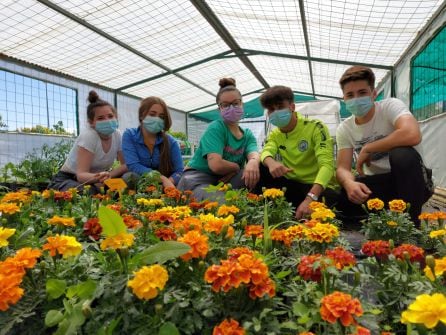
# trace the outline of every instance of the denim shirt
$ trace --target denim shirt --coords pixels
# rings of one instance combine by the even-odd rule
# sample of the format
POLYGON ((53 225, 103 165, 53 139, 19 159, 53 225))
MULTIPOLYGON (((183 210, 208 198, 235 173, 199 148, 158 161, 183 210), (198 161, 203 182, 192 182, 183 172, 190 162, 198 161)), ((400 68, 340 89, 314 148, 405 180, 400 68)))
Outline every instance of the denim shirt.
MULTIPOLYGON (((125 130, 122 139, 122 150, 127 167, 129 171, 134 172, 140 175, 150 171, 159 169, 160 161, 160 146, 163 141, 161 133, 157 133, 155 144, 151 154, 144 142, 143 135, 140 127, 136 128, 129 128, 125 130)), ((172 177, 175 184, 177 184, 183 172, 183 162, 178 142, 170 135, 166 134, 169 140, 170 152, 170 157, 172 164, 173 170, 171 175, 165 177, 172 177)))

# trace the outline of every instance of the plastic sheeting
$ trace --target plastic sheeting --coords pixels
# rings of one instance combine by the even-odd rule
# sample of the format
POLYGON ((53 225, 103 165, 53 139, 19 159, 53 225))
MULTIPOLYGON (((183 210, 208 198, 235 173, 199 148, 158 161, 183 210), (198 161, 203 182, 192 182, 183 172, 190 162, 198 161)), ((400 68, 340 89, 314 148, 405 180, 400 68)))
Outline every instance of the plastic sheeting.
POLYGON ((340 108, 340 102, 334 99, 330 100, 316 101, 296 104, 296 111, 307 117, 311 119, 318 119, 325 123, 329 130, 330 135, 334 137, 336 134, 336 129, 340 122, 339 112, 340 108))

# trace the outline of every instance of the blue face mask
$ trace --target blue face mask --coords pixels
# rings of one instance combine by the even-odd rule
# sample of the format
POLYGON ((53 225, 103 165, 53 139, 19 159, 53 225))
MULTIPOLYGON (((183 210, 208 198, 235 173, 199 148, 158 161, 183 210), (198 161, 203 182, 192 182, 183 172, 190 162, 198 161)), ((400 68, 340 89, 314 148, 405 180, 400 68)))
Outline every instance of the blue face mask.
POLYGON ((143 127, 149 132, 155 134, 163 130, 164 130, 165 124, 164 125, 164 120, 159 117, 153 116, 146 116, 143 121, 143 127))
POLYGON ((282 128, 288 125, 291 119, 292 113, 288 108, 285 109, 277 110, 270 114, 269 117, 269 122, 275 126, 281 128, 282 128))
POLYGON ((346 108, 348 112, 357 117, 362 117, 366 115, 371 109, 373 107, 373 103, 371 97, 369 96, 366 96, 357 98, 350 99, 345 101, 346 108))
POLYGON ((112 120, 96 121, 95 128, 95 130, 100 134, 108 136, 115 132, 118 128, 118 121, 115 119, 110 119, 112 120))

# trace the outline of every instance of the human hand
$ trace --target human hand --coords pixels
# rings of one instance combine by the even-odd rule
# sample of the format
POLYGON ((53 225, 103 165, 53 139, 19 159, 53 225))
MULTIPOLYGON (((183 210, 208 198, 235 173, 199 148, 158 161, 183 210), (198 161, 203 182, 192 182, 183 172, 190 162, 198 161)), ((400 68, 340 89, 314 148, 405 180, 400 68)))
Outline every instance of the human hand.
POLYGON ((161 179, 163 187, 163 188, 174 187, 175 189, 175 186, 173 182, 168 178, 163 175, 162 174, 161 179))
POLYGON ((246 186, 249 190, 253 189, 259 180, 260 178, 259 165, 259 161, 256 159, 249 159, 247 163, 244 170, 241 178, 244 180, 246 186))
POLYGON ((104 171, 102 172, 96 173, 94 177, 95 177, 97 183, 102 183, 107 179, 111 178, 111 173, 108 171, 104 171))
POLYGON ((294 171, 293 170, 276 161, 272 161, 268 164, 268 168, 270 173, 273 177, 274 178, 278 178, 284 176, 286 173, 294 171))
POLYGON ((372 192, 371 191, 365 184, 359 182, 353 181, 344 186, 347 193, 348 197, 350 201, 356 204, 361 204, 365 202, 369 197, 372 192))
POLYGON ((356 170, 357 170, 359 175, 363 176, 364 175, 363 166, 365 164, 368 166, 370 166, 371 158, 371 153, 367 151, 366 146, 363 146, 358 156, 356 164, 356 170))
POLYGON ((311 210, 309 206, 309 204, 313 201, 307 197, 306 197, 304 201, 303 200, 299 206, 298 206, 296 210, 295 215, 296 220, 298 220, 302 219, 311 214, 311 210))

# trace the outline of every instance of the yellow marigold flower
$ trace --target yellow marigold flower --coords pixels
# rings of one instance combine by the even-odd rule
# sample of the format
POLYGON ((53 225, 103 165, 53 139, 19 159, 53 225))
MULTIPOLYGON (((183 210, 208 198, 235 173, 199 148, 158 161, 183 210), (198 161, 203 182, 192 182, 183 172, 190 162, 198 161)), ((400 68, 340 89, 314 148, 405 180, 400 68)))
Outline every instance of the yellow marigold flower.
POLYGON ((10 237, 15 234, 16 229, 13 229, 0 227, 0 247, 4 247, 8 245, 9 244, 8 239, 10 237))
POLYGON ((402 313, 401 322, 404 323, 411 323, 422 324, 430 329, 434 328, 439 322, 446 324, 446 297, 440 293, 436 293, 432 295, 424 294, 417 296, 415 301, 410 305, 407 310, 402 313))
POLYGON ((74 218, 70 218, 62 217, 56 215, 52 217, 52 218, 48 220, 48 224, 55 225, 70 227, 75 227, 75 220, 74 218))
POLYGON ((185 254, 180 257, 186 261, 192 258, 200 258, 198 257, 204 258, 207 254, 209 249, 208 242, 208 236, 203 235, 196 231, 188 231, 184 236, 177 239, 180 243, 181 242, 188 244, 191 248, 191 250, 185 254))
POLYGON ((393 227, 397 226, 398 225, 397 222, 393 221, 388 221, 387 224, 388 226, 393 227))
POLYGON ((384 202, 378 198, 372 198, 374 199, 369 199, 367 202, 367 206, 369 210, 373 210, 371 209, 378 210, 382 210, 384 207, 384 202))
POLYGON ((158 290, 163 290, 166 283, 168 279, 168 273, 164 267, 160 265, 156 264, 151 266, 143 266, 138 272, 134 272, 135 276, 132 280, 129 280, 127 286, 132 288, 134 294, 140 299, 149 300, 155 298, 158 294, 158 290))
POLYGON ((230 214, 237 214, 240 210, 240 209, 233 205, 229 206, 225 205, 223 205, 218 209, 217 216, 226 216, 230 214))
POLYGON ((0 213, 3 214, 7 214, 11 215, 16 213, 20 211, 20 207, 14 203, 0 203, 0 213))
POLYGON ((63 256, 63 258, 67 258, 71 256, 75 256, 79 254, 82 250, 82 245, 77 241, 75 237, 62 235, 57 234, 56 236, 49 236, 47 239, 47 243, 43 245, 42 250, 49 250, 51 256, 53 257, 59 254, 63 256))
POLYGON ((130 233, 123 232, 116 235, 110 236, 104 239, 101 243, 100 248, 103 250, 110 249, 114 249, 114 250, 132 246, 134 241, 135 236, 134 235, 130 233))
POLYGON ((326 221, 329 219, 331 219, 335 218, 335 216, 334 212, 327 208, 320 207, 322 208, 316 208, 311 214, 311 219, 315 220, 326 221))
POLYGON ((431 237, 429 238, 434 238, 442 236, 446 234, 446 230, 444 229, 439 230, 431 231, 429 235, 431 237))
POLYGON ((311 241, 322 243, 328 243, 332 242, 334 238, 339 236, 339 231, 337 227, 331 224, 317 223, 314 227, 310 228, 304 230, 304 233, 307 239, 311 241))
POLYGON ((263 197, 265 198, 269 198, 274 199, 279 197, 283 197, 284 196, 284 192, 282 190, 275 188, 270 188, 263 191, 263 197))
POLYGON ((229 184, 225 184, 218 189, 218 190, 224 192, 228 190, 229 188, 229 184))
POLYGON ((150 199, 141 198, 137 199, 137 204, 145 206, 154 206, 154 207, 158 206, 162 206, 164 205, 164 201, 161 199, 150 199))
POLYGON ((22 203, 26 203, 30 201, 30 192, 26 191, 19 191, 17 192, 10 192, 4 195, 4 196, 1 200, 2 203, 14 203, 18 204, 22 203))
POLYGON ((178 206, 174 207, 170 206, 166 206, 164 207, 156 210, 155 213, 169 216, 175 219, 187 217, 191 215, 192 211, 188 206, 178 206))
POLYGON ((310 201, 309 208, 313 211, 317 209, 323 208, 327 208, 327 207, 324 203, 315 201, 312 201, 311 203, 310 201))
POLYGON ((388 203, 389 205, 389 209, 394 212, 396 212, 403 213, 406 208, 406 204, 403 200, 399 199, 394 199, 396 200, 393 200, 388 203))
POLYGON ((432 281, 434 281, 436 277, 442 276, 444 272, 445 274, 446 268, 446 257, 441 258, 443 259, 435 259, 435 266, 434 268, 435 276, 432 272, 431 268, 428 266, 425 267, 424 270, 425 275, 432 281))

